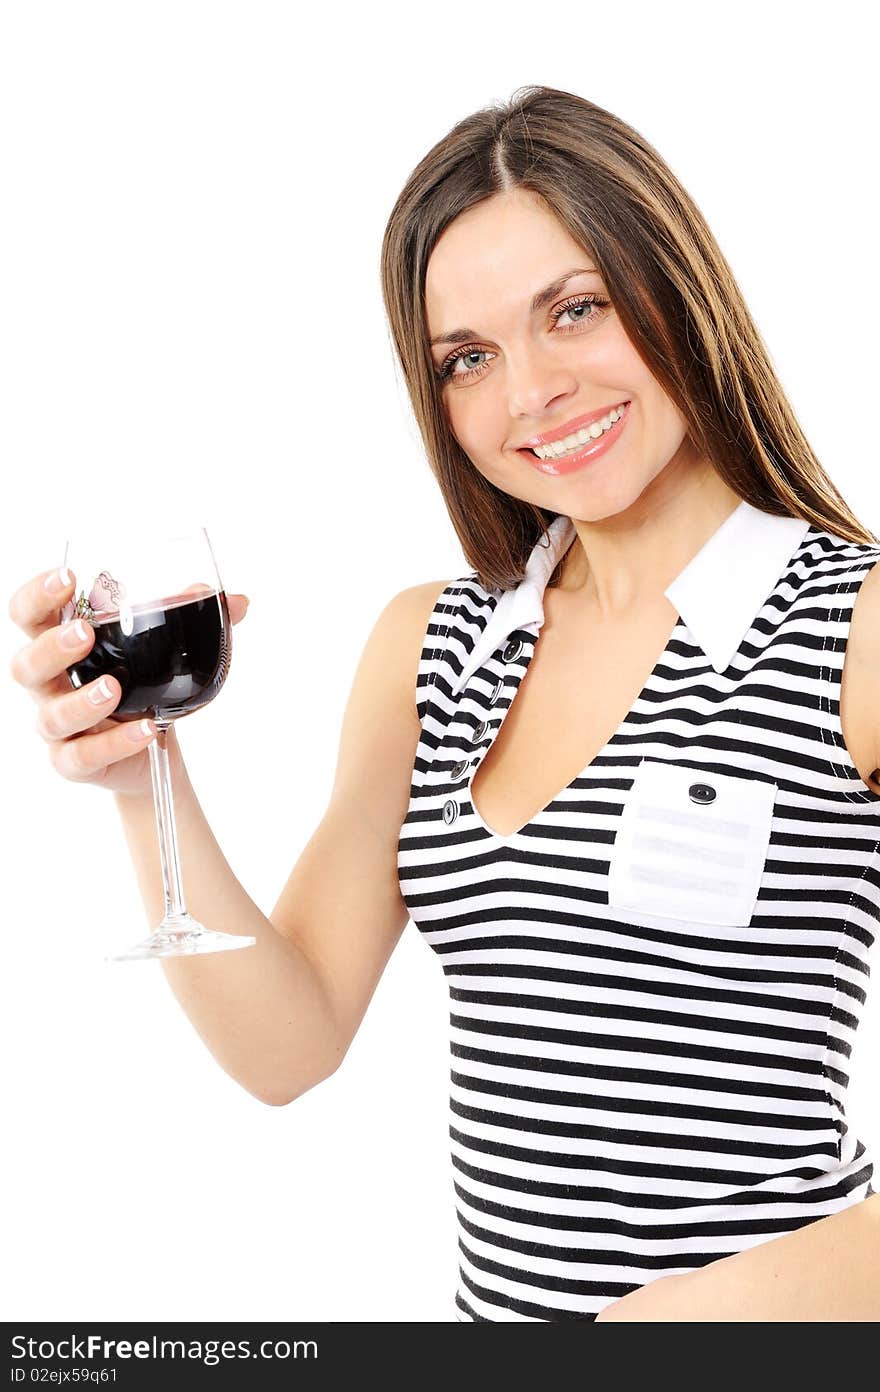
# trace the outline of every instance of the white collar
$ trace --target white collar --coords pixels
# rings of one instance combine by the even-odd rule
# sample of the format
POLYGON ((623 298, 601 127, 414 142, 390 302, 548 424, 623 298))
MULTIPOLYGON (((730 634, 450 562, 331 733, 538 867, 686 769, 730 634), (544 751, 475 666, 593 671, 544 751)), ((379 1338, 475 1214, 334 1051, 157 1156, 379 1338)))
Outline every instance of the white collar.
MULTIPOLYGON (((663 591, 719 674, 727 669, 741 642, 811 524, 800 517, 771 515, 742 500, 663 591)), ((556 564, 577 535, 572 520, 559 515, 539 539, 529 556, 523 580, 515 587, 502 592, 488 621, 451 690, 455 695, 513 631, 525 629, 536 634, 544 622, 543 593, 556 564)))

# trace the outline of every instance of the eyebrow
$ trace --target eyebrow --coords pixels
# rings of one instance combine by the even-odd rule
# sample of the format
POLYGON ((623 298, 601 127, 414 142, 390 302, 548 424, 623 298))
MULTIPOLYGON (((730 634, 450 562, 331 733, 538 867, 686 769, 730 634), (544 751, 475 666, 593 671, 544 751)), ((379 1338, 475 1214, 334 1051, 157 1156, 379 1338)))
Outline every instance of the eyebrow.
MULTIPOLYGON (((594 267, 581 267, 567 271, 533 296, 530 307, 532 315, 543 308, 557 296, 569 280, 580 274, 599 273, 594 267)), ((464 343, 482 336, 470 328, 459 328, 430 338, 430 348, 444 343, 455 344, 464 343)))

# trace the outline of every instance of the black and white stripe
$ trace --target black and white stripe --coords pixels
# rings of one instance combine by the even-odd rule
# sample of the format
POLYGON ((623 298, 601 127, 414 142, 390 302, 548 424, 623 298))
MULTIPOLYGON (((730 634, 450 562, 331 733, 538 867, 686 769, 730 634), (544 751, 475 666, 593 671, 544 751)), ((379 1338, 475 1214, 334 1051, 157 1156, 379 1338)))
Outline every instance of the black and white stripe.
POLYGON ((458 1320, 590 1320, 611 1301, 664 1274, 694 1269, 859 1202, 871 1191, 872 1161, 843 1114, 849 1058, 866 988, 880 897, 880 797, 861 780, 844 746, 838 702, 851 613, 860 584, 880 550, 809 526, 723 673, 715 670, 682 617, 637 701, 600 755, 518 834, 500 838, 478 817, 467 795, 470 776, 492 742, 532 658, 538 638, 527 626, 507 634, 456 695, 455 682, 499 601, 469 573, 445 588, 430 619, 419 669, 418 706, 423 725, 398 852, 400 888, 414 922, 438 957, 450 989, 450 1133, 454 1191, 460 1227, 460 1278, 454 1310, 458 1320), (673 919, 641 925, 610 915, 606 885, 618 821, 641 759, 663 759, 701 773, 773 780, 777 788, 756 909, 747 925, 724 927, 673 919))

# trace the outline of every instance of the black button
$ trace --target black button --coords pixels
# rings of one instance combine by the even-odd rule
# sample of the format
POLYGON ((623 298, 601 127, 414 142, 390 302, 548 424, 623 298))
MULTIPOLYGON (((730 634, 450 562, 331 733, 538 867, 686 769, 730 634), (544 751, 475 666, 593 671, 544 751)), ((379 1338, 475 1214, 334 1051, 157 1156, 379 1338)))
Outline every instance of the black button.
POLYGON ((452 770, 451 776, 453 780, 458 780, 464 775, 469 765, 469 760, 465 759, 455 764, 452 770))
POLYGON ((454 799, 449 799, 444 803, 442 813, 444 822, 448 825, 454 822, 458 815, 458 805, 454 799))
POLYGON ((477 742, 483 739, 488 732, 490 727, 487 721, 482 721, 476 726, 472 737, 474 742, 477 742))
POLYGON ((689 795, 692 801, 701 804, 707 804, 713 802, 716 796, 716 789, 707 783, 693 783, 689 789, 689 795))
POLYGON ((499 679, 489 698, 492 703, 496 701, 502 692, 504 685, 503 679, 499 678, 499 679))
POLYGON ((505 663, 509 663, 515 661, 521 653, 523 648, 523 642, 519 639, 511 639, 505 647, 502 653, 502 658, 505 663))

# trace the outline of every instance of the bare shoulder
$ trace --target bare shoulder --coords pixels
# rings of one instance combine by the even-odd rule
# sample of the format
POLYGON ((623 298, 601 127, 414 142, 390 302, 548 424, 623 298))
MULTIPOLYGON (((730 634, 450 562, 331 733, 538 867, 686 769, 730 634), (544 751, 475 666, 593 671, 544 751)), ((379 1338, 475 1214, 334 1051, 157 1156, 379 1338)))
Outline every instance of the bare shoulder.
POLYGON ((377 656, 381 662, 393 664, 395 678, 399 679, 399 689, 406 692, 407 704, 417 721, 416 692, 420 657, 430 617, 441 594, 453 581, 448 579, 423 582, 404 589, 395 594, 382 611, 374 628, 377 656))
POLYGON ((874 563, 861 582, 853 608, 842 677, 841 714, 845 742, 856 767, 864 778, 880 767, 880 564, 874 563))
POLYGON ((455 582, 451 579, 443 579, 424 582, 400 591, 396 598, 400 599, 412 608, 413 612, 419 615, 424 614, 426 622, 443 590, 455 582))
POLYGON ((847 651, 848 655, 852 655, 854 666, 864 667, 866 676, 870 677, 871 670, 875 671, 878 683, 880 683, 880 564, 874 563, 862 579, 853 607, 847 651))
POLYGON ((383 616, 400 633, 405 645, 417 639, 419 653, 431 614, 442 592, 454 582, 448 579, 424 582, 404 589, 395 594, 386 607, 383 616))

